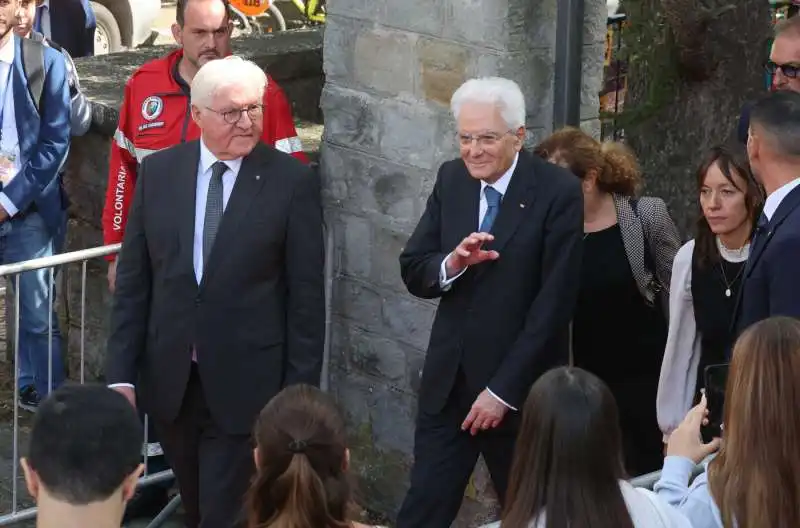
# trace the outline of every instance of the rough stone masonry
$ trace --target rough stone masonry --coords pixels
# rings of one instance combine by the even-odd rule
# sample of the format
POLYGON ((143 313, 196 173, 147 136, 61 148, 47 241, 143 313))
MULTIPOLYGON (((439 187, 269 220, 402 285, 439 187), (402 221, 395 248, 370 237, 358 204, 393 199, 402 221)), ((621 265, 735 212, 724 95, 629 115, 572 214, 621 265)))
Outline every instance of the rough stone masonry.
MULTIPOLYGON (((398 510, 407 487, 407 473, 411 462, 417 390, 435 304, 408 296, 399 276, 398 255, 421 214, 440 163, 457 155, 454 124, 447 109, 451 94, 468 77, 498 75, 518 81, 526 96, 529 137, 531 144, 552 130, 556 0, 407 0, 403 1, 331 0, 323 47, 326 81, 321 102, 325 123, 321 160, 327 220, 335 231, 335 273, 330 383, 347 413, 352 433, 353 460, 361 477, 361 491, 370 506, 392 515, 398 510)), ((603 0, 587 0, 584 34, 582 113, 585 128, 596 135, 599 130, 597 96, 601 83, 607 8, 603 0)), ((496 507, 485 468, 481 466, 472 479, 457 526, 475 526, 492 516, 496 507)))

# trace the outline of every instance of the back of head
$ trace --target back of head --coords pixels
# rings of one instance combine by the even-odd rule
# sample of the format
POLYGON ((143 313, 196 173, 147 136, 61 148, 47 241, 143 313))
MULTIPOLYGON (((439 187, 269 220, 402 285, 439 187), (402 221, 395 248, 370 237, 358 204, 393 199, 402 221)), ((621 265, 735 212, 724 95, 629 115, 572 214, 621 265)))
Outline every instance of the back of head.
POLYGON ((525 403, 521 427, 517 440, 502 528, 524 528, 541 513, 546 511, 547 526, 590 526, 598 528, 633 528, 618 482, 623 476, 621 438, 616 403, 608 387, 594 375, 581 369, 562 367, 547 372, 533 386, 525 403))
POLYGON ((345 425, 340 412, 331 398, 318 389, 307 385, 293 385, 283 390, 270 401, 261 412, 256 424, 254 434, 257 445, 257 476, 248 494, 249 528, 348 528, 347 515, 351 497, 351 490, 347 475, 347 457, 345 425))
POLYGON ((596 184, 599 190, 603 192, 631 196, 636 193, 641 182, 641 175, 638 163, 632 151, 622 143, 612 142, 599 142, 578 128, 566 127, 555 132, 536 147, 533 151, 539 156, 569 169, 583 181, 592 174, 596 175, 596 184))
POLYGON ((30 436, 27 463, 49 495, 56 500, 78 506, 103 501, 111 497, 136 470, 140 466, 143 437, 143 428, 137 412, 122 395, 104 386, 67 384, 55 391, 41 403, 36 415, 30 436))
POLYGON ((800 321, 786 317, 774 317, 757 323, 747 329, 735 343, 726 389, 722 449, 709 466, 709 486, 727 527, 732 527, 734 518, 739 528, 757 528, 763 526, 800 526, 800 458, 797 447, 800 436, 800 384, 800 321))
POLYGON ((775 91, 759 99, 753 106, 750 115, 750 123, 751 135, 755 136, 768 147, 768 151, 778 158, 787 159, 800 160, 800 93, 789 91, 775 91))

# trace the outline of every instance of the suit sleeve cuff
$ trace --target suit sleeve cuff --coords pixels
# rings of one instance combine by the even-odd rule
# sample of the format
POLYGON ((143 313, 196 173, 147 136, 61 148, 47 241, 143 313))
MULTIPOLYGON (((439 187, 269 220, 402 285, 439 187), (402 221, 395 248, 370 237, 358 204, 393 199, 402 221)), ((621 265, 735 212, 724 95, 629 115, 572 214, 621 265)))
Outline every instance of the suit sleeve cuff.
POLYGON ((132 384, 128 383, 116 383, 108 385, 109 388, 124 387, 125 387, 133 389, 136 387, 132 384))
POLYGON ((452 253, 449 253, 443 260, 440 267, 440 272, 439 283, 441 291, 448 291, 450 288, 453 282, 459 278, 465 272, 467 268, 462 269, 461 271, 452 277, 448 278, 447 275, 446 264, 452 253))
POLYGON ((13 217, 15 215, 19 212, 18 208, 15 206, 8 196, 4 193, 0 193, 0 205, 5 209, 9 216, 9 217, 13 217))
POLYGON ((505 401, 494 393, 492 390, 487 387, 487 392, 493 397, 505 406, 510 409, 514 411, 518 411, 518 409, 512 406, 505 401))

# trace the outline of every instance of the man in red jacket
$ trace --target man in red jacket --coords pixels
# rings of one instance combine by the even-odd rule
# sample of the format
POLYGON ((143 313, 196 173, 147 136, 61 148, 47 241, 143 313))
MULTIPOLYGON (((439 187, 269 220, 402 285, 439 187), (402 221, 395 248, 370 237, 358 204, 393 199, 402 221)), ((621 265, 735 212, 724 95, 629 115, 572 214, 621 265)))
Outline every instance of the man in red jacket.
MULTIPOLYGON (((189 88, 196 72, 205 63, 231 54, 231 40, 232 22, 228 15, 229 0, 178 0, 177 5, 176 22, 172 27, 173 36, 181 48, 163 57, 147 63, 134 72, 126 84, 119 122, 112 146, 106 197, 102 220, 105 245, 118 243, 123 240, 125 226, 136 180, 137 165, 146 156, 156 151, 199 138, 200 132, 190 113, 189 88)), ((264 99, 264 120, 262 141, 307 162, 294 125, 291 108, 282 89, 269 77, 264 99)), ((108 287, 113 291, 116 272, 116 258, 109 257, 108 287)))
MULTIPOLYGON (((190 85, 198 69, 207 62, 230 55, 232 23, 228 14, 229 0, 177 0, 176 22, 172 27, 173 36, 181 48, 163 57, 147 63, 134 72, 126 84, 117 130, 112 145, 106 198, 102 217, 104 245, 122 242, 137 175, 137 165, 143 158, 156 151, 199 138, 200 130, 191 118, 190 85)), ((307 162, 295 129, 291 109, 283 90, 269 77, 264 99, 264 117, 262 141, 307 162)), ((170 483, 140 489, 127 507, 125 523, 134 518, 154 515, 167 503, 167 489, 170 483)), ((167 468, 152 427, 148 434, 148 471, 153 473, 167 468)), ((116 275, 116 258, 109 257, 108 279, 109 287, 113 293, 116 275)))

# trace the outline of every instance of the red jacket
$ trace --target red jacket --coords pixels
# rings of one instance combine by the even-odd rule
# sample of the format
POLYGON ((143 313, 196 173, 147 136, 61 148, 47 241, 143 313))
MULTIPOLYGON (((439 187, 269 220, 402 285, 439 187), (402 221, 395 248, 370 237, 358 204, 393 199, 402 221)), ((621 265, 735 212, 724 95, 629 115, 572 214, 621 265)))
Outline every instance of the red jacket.
MULTIPOLYGON (((199 139, 201 131, 191 117, 188 86, 176 72, 183 50, 177 50, 164 57, 148 62, 135 71, 126 84, 118 125, 111 148, 108 183, 102 219, 104 245, 122 242, 129 209, 132 200, 137 171, 137 164, 147 155, 183 142, 199 139)), ((270 77, 264 97, 264 117, 262 141, 307 163, 300 140, 296 132, 290 106, 282 89, 270 77)))

